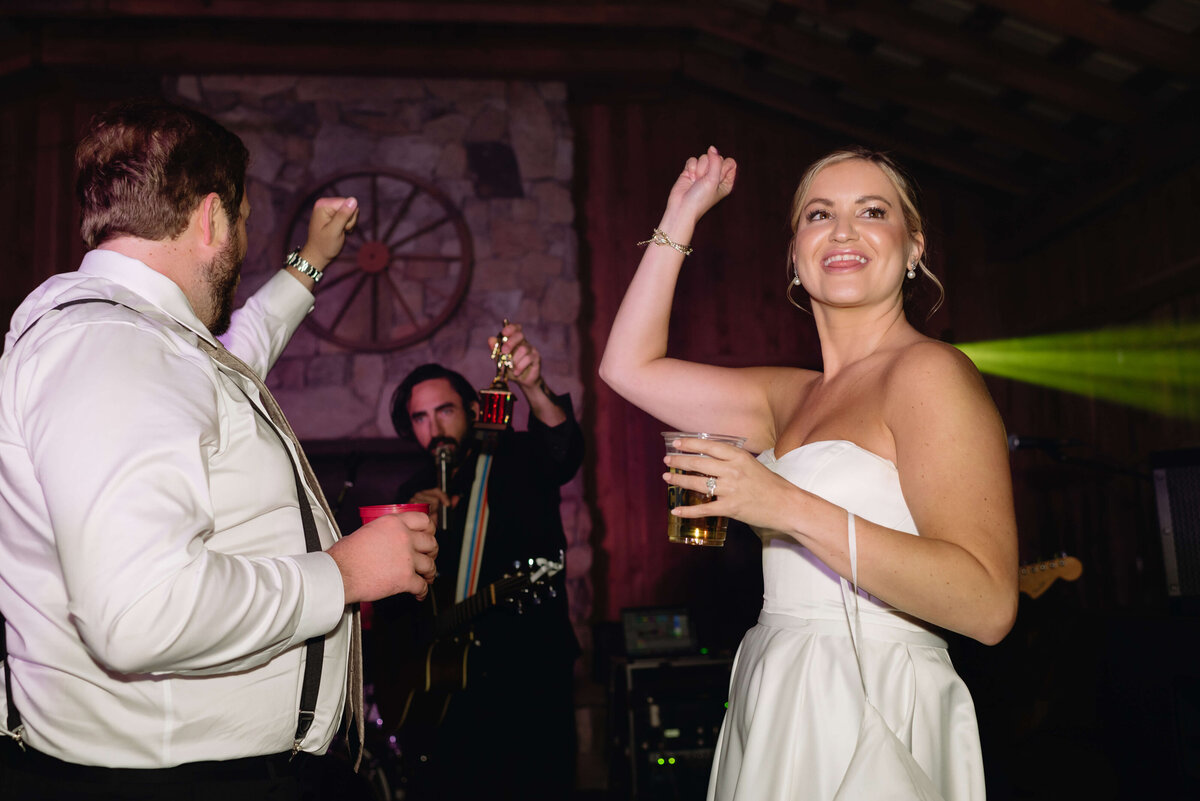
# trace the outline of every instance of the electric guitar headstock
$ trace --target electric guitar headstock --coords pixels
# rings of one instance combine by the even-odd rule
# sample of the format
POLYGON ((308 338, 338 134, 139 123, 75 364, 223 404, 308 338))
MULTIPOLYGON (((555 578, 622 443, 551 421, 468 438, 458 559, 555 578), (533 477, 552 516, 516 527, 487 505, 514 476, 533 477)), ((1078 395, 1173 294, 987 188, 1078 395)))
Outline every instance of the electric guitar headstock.
POLYGON ((1079 559, 1064 554, 1053 559, 1022 565, 1019 571, 1019 590, 1032 598, 1037 598, 1045 592, 1055 580, 1060 578, 1067 581, 1075 581, 1082 574, 1082 565, 1079 559))
POLYGON ((471 621, 492 607, 501 606, 522 614, 526 600, 536 604, 541 603, 542 597, 539 592, 550 597, 557 596, 554 587, 547 584, 547 580, 564 569, 563 555, 561 551, 557 560, 540 557, 514 562, 512 571, 500 579, 480 589, 473 595, 456 604, 448 610, 438 615, 435 624, 436 637, 446 637, 462 632, 471 621))
POLYGON ((525 602, 540 604, 544 595, 553 598, 557 596, 557 590, 546 582, 563 569, 564 564, 561 553, 557 561, 541 557, 527 560, 526 564, 515 563, 516 576, 521 577, 521 583, 505 596, 505 600, 517 614, 523 614, 525 602))

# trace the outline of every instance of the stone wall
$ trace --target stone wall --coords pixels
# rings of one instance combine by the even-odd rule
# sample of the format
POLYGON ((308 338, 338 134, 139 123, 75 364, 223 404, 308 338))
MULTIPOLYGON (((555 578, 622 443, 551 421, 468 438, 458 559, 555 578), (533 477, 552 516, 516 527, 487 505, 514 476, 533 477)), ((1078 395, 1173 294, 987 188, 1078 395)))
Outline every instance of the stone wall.
MULTIPOLYGON (((303 242, 303 228, 291 225, 295 218, 306 222, 310 209, 295 206, 329 177, 355 170, 400 170, 420 177, 444 194, 465 219, 474 253, 473 273, 458 309, 429 337, 399 349, 378 352, 335 344, 302 325, 269 377, 269 383, 301 439, 394 438, 388 404, 396 384, 416 365, 435 361, 461 371, 476 387, 487 386, 496 372, 486 344, 505 318, 522 323, 529 339, 541 351, 546 379, 557 392, 570 392, 579 414, 583 401, 578 320, 580 300, 572 186, 574 154, 563 83, 440 81, 284 76, 184 76, 168 81, 167 94, 218 119, 242 138, 251 151, 249 245, 240 294, 244 299, 277 271, 287 250, 303 242)), ((568 540, 568 584, 573 620, 586 643, 591 612, 591 522, 579 476, 564 488, 562 509, 568 540)), ((336 272, 355 266, 332 265, 320 290, 332 286, 336 272)), ((515 425, 524 429, 528 406, 518 401, 515 425)), ((318 316, 325 298, 318 290, 318 316)))

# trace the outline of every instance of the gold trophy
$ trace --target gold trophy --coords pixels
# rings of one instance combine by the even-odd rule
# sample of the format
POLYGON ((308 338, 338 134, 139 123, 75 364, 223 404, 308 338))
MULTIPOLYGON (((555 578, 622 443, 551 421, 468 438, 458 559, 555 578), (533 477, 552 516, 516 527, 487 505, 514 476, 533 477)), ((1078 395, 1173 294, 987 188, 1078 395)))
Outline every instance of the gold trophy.
POLYGON ((508 387, 507 378, 513 366, 512 354, 501 353, 501 347, 509 338, 503 334, 503 328, 509 326, 509 319, 503 319, 501 333, 497 334, 495 346, 492 348, 491 357, 497 364, 497 373, 489 387, 479 390, 480 412, 475 428, 494 431, 502 431, 511 428, 512 414, 516 396, 508 387))

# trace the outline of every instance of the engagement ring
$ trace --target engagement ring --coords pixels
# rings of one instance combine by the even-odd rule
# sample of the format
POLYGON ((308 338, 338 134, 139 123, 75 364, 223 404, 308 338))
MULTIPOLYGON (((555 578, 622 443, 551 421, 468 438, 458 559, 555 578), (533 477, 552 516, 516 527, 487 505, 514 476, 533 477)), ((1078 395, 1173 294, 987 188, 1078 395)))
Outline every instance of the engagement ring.
POLYGON ((711 476, 707 478, 706 484, 707 496, 712 499, 716 493, 716 478, 711 476))

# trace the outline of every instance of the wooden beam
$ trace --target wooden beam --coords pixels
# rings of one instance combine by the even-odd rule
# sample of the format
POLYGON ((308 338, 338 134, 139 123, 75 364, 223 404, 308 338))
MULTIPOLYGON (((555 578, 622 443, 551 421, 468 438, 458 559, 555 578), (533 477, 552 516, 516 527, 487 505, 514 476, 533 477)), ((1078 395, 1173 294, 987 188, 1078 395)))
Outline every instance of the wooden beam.
POLYGON ((862 112, 780 76, 753 69, 738 61, 711 53, 692 52, 682 55, 683 74, 694 81, 830 130, 841 132, 868 146, 895 151, 914 161, 918 161, 1011 195, 1028 195, 1032 187, 1009 166, 955 142, 934 137, 926 133, 900 130, 885 131, 875 119, 865 119, 862 112))
MULTIPOLYGON (((982 135, 1063 163, 1076 163, 1092 150, 1088 142, 1060 130, 1010 112, 965 89, 940 83, 934 92, 925 77, 864 59, 783 25, 767 23, 739 12, 711 7, 703 13, 684 13, 677 3, 648 4, 583 2, 550 4, 416 3, 349 3, 344 6, 318 0, 285 4, 226 0, 110 0, 103 8, 113 21, 125 21, 124 14, 139 14, 157 24, 159 43, 119 36, 144 58, 143 64, 163 67, 200 54, 183 33, 204 25, 220 25, 239 45, 221 48, 233 61, 219 68, 225 72, 238 63, 245 69, 264 70, 277 58, 277 67, 310 71, 318 65, 344 73, 347 67, 287 54, 285 40, 270 31, 270 19, 254 15, 299 14, 311 23, 343 9, 345 17, 359 18, 376 13, 398 28, 405 28, 397 19, 446 21, 489 10, 491 21, 503 19, 515 24, 549 10, 549 20, 601 23, 599 30, 621 36, 631 55, 645 32, 659 26, 667 38, 693 27, 797 67, 843 82, 884 102, 908 105, 982 135), (256 25, 267 33, 252 40, 240 34, 256 25)), ((487 43, 491 53, 504 52, 504 61, 488 62, 492 55, 453 46, 439 53, 410 42, 408 55, 394 44, 372 42, 373 53, 353 46, 352 38, 364 31, 360 22, 343 23, 349 60, 365 69, 428 69, 430 64, 444 65, 457 75, 502 64, 510 74, 531 74, 539 69, 520 69, 521 63, 535 63, 547 73, 555 68, 592 71, 603 69, 603 53, 591 59, 572 37, 564 37, 544 21, 525 29, 549 32, 525 56, 503 43, 487 43)), ((630 59, 610 48, 611 66, 622 73, 633 69, 630 59)), ((108 49, 103 36, 92 36, 93 42, 76 42, 74 47, 108 49)), ((317 45, 323 53, 335 48, 336 28, 325 45, 317 45)), ((65 0, 57 6, 89 6, 82 0, 65 0)), ((645 51, 637 53, 637 60, 656 60, 645 51)), ((473 29, 472 35, 486 35, 487 25, 473 29)), ((54 53, 46 51, 46 63, 55 63, 54 53)), ((105 64, 105 57, 93 56, 96 64, 105 64)), ((128 57, 118 53, 120 63, 128 63, 128 57)))
POLYGON ((429 0, 413 2, 404 0, 228 0, 5 0, 9 15, 30 17, 123 18, 270 20, 344 22, 549 25, 658 25, 665 22, 674 27, 684 25, 697 11, 697 4, 670 0, 533 0, 518 2, 475 0, 429 0))
POLYGON ((1055 32, 1083 40, 1103 49, 1132 59, 1136 62, 1193 78, 1200 76, 1200 40, 1149 21, 1143 17, 1118 11, 1094 0, 981 0, 986 4, 1055 32))
POLYGON ((678 39, 662 32, 642 32, 620 37, 603 37, 565 42, 548 32, 487 31, 432 43, 402 26, 377 27, 368 33, 356 25, 345 31, 312 22, 290 26, 287 39, 271 35, 275 27, 269 22, 179 25, 158 20, 130 36, 126 23, 114 23, 125 36, 109 35, 106 23, 79 24, 73 21, 47 27, 37 62, 52 68, 93 68, 179 72, 256 73, 274 72, 432 76, 553 77, 565 79, 582 76, 634 77, 679 71, 678 39))
POLYGON ((1182 169, 1199 158, 1195 145, 1200 139, 1200 122, 1183 113, 1184 108, 1195 103, 1195 96, 1181 100, 1178 108, 1149 121, 1131 134, 1103 163, 1103 169, 1091 169, 1087 176, 1069 183, 1069 191, 1043 192, 1043 201, 1036 219, 1031 222, 1025 212, 1003 227, 1017 233, 1005 240, 1013 256, 1023 254, 1062 234, 1069 228, 1149 180, 1155 179, 1169 169, 1182 169))
POLYGON ((451 44, 407 42, 382 29, 368 42, 341 37, 326 25, 292 25, 287 41, 267 35, 270 25, 261 23, 239 25, 234 39, 219 26, 154 24, 154 33, 124 40, 106 35, 94 25, 63 24, 45 37, 40 63, 54 68, 86 68, 101 64, 116 70, 137 69, 170 72, 203 71, 257 73, 284 71, 298 73, 441 75, 466 76, 480 74, 570 78, 613 77, 645 81, 649 76, 679 73, 748 100, 780 110, 879 147, 888 148, 1012 195, 1028 193, 1029 185, 1013 174, 1011 168, 960 144, 923 133, 902 137, 899 130, 885 134, 877 119, 864 119, 864 113, 779 77, 749 70, 731 59, 700 53, 683 56, 678 38, 665 38, 661 30, 604 39, 586 44, 574 41, 569 48, 534 35, 462 38, 451 44))
POLYGON ((713 10, 703 15, 694 15, 693 24, 705 32, 767 55, 784 63, 848 84, 857 90, 886 102, 896 103, 924 111, 957 126, 1062 163, 1077 163, 1088 158, 1096 149, 1093 145, 1057 128, 1033 122, 1027 118, 1005 110, 969 91, 944 82, 932 86, 929 79, 917 72, 899 69, 877 60, 867 60, 858 54, 787 27, 769 23, 733 11, 713 10))
POLYGON ((891 0, 855 0, 833 3, 822 0, 778 0, 788 5, 821 15, 885 42, 892 43, 914 55, 937 60, 1040 99, 1096 118, 1127 123, 1148 112, 1149 104, 1133 93, 1115 84, 1034 56, 1027 52, 932 17, 918 14, 891 0))

